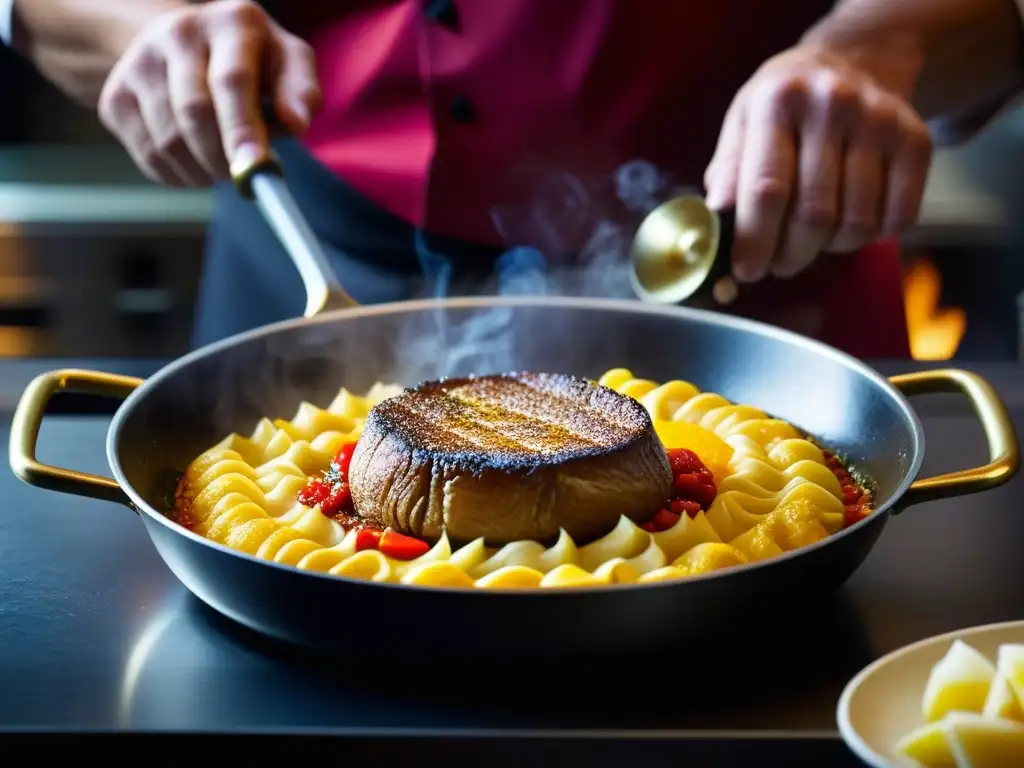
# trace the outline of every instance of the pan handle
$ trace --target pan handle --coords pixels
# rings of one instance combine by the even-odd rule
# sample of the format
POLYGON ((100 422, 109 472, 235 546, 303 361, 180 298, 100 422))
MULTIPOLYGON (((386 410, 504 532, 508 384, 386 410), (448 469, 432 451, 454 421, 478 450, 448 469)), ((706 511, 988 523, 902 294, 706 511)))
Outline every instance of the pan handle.
POLYGON ((37 376, 25 389, 14 413, 9 441, 9 460, 14 474, 25 483, 50 490, 124 504, 131 507, 131 502, 114 479, 44 464, 36 460, 36 443, 47 406, 52 397, 59 392, 71 392, 113 397, 124 399, 143 382, 140 378, 85 370, 66 369, 48 372, 37 376))
POLYGON ((989 463, 983 466, 916 480, 900 501, 900 508, 928 501, 970 494, 998 487, 1008 482, 1018 471, 1021 461, 1019 444, 1013 422, 1003 401, 989 382, 975 373, 959 369, 940 369, 893 376, 888 381, 906 396, 942 393, 960 393, 966 396, 982 424, 989 451, 989 463))
POLYGON ((301 276, 306 292, 307 300, 304 316, 308 318, 330 310, 355 307, 357 303, 343 288, 320 243, 288 188, 279 159, 271 152, 264 156, 255 158, 237 158, 231 168, 233 183, 243 197, 256 202, 269 225, 279 239, 301 276))

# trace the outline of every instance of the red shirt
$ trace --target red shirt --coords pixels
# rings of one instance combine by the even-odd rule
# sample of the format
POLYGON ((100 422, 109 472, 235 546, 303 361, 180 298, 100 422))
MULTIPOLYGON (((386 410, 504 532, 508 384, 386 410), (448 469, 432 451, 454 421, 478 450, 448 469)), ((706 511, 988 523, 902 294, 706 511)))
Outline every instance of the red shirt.
MULTIPOLYGON (((649 207, 679 187, 699 187, 725 112, 734 94, 765 59, 789 46, 833 4, 827 0, 790 0, 785 4, 733 0, 348 0, 324 4, 292 28, 309 39, 316 51, 326 104, 305 138, 309 151, 358 191, 388 211, 431 232, 484 244, 534 245, 547 254, 578 252, 612 225, 629 234, 649 207)), ((895 246, 879 246, 855 257, 823 257, 811 273, 789 281, 753 287, 733 310, 819 337, 856 355, 909 356, 900 286, 899 254, 895 246)))

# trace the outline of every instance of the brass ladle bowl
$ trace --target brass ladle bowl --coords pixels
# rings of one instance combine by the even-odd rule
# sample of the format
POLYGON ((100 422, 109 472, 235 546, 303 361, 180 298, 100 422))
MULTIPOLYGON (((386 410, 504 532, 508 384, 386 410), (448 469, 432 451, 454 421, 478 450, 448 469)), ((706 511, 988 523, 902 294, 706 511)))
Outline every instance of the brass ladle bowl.
POLYGON ((715 211, 708 207, 703 198, 696 194, 686 194, 667 201, 648 214, 635 235, 630 254, 630 279, 634 292, 643 301, 661 304, 676 304, 698 297, 709 297, 719 304, 728 304, 737 297, 737 287, 731 276, 731 250, 734 222, 734 210, 715 211))

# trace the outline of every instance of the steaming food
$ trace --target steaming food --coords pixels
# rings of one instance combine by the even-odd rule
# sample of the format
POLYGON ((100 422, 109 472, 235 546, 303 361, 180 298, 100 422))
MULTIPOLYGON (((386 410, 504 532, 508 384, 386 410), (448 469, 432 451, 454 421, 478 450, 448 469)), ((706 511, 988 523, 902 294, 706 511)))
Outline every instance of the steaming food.
POLYGON ((444 533, 457 542, 484 538, 487 544, 505 544, 521 540, 554 541, 563 530, 575 541, 589 541, 612 530, 621 515, 641 524, 670 496, 674 476, 648 413, 636 400, 589 381, 566 375, 520 373, 425 383, 379 404, 370 411, 350 464, 350 487, 356 515, 369 524, 436 541, 444 533))
POLYGON ((872 495, 838 458, 783 421, 678 380, 659 385, 616 368, 595 383, 560 375, 514 374, 427 385, 405 392, 395 385, 376 385, 364 398, 343 389, 326 409, 303 403, 291 421, 263 419, 248 438, 235 433, 199 456, 180 477, 173 514, 177 521, 209 539, 261 559, 345 577, 422 586, 495 589, 573 587, 676 580, 768 559, 820 540, 871 513, 872 495), (523 423, 508 427, 508 410, 523 411, 523 423), (431 437, 430 426, 446 426, 431 437))
POLYGON ((1024 644, 1005 644, 999 647, 995 664, 979 651, 961 640, 955 640, 945 655, 932 669, 922 696, 921 710, 924 723, 906 735, 895 745, 894 752, 920 766, 1014 766, 1024 764, 1024 644))

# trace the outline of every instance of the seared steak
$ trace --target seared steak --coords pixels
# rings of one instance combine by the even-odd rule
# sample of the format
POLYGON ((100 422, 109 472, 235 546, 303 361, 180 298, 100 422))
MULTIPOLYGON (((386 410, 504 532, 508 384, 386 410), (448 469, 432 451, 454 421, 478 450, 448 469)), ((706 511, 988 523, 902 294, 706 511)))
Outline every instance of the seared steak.
POLYGON ((637 401, 583 379, 561 374, 519 373, 428 382, 379 404, 371 410, 352 460, 349 477, 356 513, 367 522, 436 541, 445 528, 452 539, 465 542, 481 536, 494 545, 525 539, 551 541, 562 527, 580 544, 609 532, 623 513, 639 523, 649 518, 670 495, 672 480, 668 459, 645 409, 637 401))

